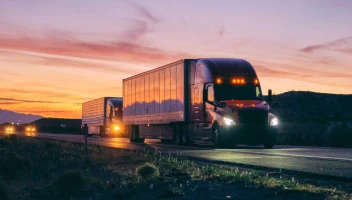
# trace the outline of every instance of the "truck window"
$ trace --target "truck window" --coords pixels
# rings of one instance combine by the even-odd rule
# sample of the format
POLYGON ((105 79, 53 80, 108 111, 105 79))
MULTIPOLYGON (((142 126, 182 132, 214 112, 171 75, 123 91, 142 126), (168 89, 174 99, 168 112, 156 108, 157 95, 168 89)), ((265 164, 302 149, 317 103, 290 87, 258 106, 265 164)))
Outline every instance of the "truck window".
POLYGON ((207 88, 207 95, 208 101, 209 101, 213 102, 214 100, 214 92, 212 84, 211 86, 210 84, 207 88))
POLYGON ((110 105, 109 108, 109 119, 112 120, 113 116, 113 106, 110 105))
POLYGON ((262 96, 260 88, 257 86, 256 89, 256 97, 259 98, 262 96))
POLYGON ((261 90, 259 86, 251 85, 236 85, 225 84, 221 85, 216 85, 214 89, 215 89, 215 100, 217 101, 230 100, 263 100, 261 90))

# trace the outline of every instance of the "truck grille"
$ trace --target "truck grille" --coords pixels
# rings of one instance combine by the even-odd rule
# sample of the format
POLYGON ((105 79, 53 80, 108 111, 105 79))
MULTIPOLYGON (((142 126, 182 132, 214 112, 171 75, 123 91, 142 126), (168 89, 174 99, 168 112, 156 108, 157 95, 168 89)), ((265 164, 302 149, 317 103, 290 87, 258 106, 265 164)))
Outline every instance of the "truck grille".
POLYGON ((262 110, 240 110, 238 111, 237 112, 237 121, 240 123, 255 123, 264 124, 268 123, 268 111, 262 110))

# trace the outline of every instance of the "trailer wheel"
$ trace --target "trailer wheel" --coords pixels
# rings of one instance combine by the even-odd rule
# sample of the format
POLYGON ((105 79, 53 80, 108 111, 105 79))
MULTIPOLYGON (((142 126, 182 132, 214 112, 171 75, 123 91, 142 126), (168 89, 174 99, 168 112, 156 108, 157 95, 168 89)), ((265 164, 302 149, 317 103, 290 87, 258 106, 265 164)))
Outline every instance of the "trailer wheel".
POLYGON ((146 138, 140 138, 139 135, 139 126, 137 125, 133 126, 132 125, 132 130, 130 136, 130 140, 131 142, 140 143, 144 143, 145 139, 146 138))
POLYGON ((182 131, 180 131, 182 134, 182 144, 186 146, 188 146, 190 144, 188 132, 185 131, 181 125, 180 130, 182 131))
POLYGON ((176 127, 174 127, 174 140, 176 145, 182 145, 182 134, 180 130, 176 127))
POLYGON ((135 142, 136 140, 135 132, 134 129, 135 129, 134 126, 130 126, 129 129, 129 136, 130 142, 135 142))
POLYGON ((223 147, 223 143, 221 137, 220 131, 218 125, 214 125, 212 132, 214 146, 215 148, 219 148, 223 147))
POLYGON ((272 149, 274 146, 274 144, 270 143, 266 143, 263 145, 265 149, 272 149))

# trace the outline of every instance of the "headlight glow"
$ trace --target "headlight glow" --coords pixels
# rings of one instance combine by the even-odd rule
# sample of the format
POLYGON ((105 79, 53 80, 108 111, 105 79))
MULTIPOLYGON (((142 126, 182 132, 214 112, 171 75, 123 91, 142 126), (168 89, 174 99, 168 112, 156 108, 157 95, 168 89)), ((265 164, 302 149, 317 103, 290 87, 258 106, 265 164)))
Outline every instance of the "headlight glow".
POLYGON ((114 125, 114 130, 117 131, 121 130, 120 129, 120 128, 117 124, 115 127, 114 125))
POLYGON ((233 119, 228 118, 224 117, 223 119, 225 124, 229 126, 231 125, 235 125, 235 123, 233 119))
POLYGON ((273 118, 270 123, 270 126, 277 126, 279 123, 278 118, 273 118))

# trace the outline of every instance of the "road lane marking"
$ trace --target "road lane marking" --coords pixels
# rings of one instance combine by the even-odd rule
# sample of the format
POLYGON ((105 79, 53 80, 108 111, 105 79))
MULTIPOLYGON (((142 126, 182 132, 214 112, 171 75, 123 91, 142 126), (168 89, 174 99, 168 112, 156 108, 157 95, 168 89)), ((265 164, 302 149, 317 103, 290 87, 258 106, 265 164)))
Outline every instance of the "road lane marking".
MULTIPOLYGON (((214 151, 221 151, 233 153, 237 153, 254 154, 259 155, 280 156, 294 157, 301 158, 308 158, 324 160, 328 160, 343 161, 352 162, 352 159, 348 158, 343 158, 324 156, 315 156, 296 154, 279 153, 263 152, 255 152, 243 151, 235 149, 218 149, 202 147, 182 146, 168 144, 148 143, 146 142, 145 144, 149 145, 158 146, 171 147, 183 149, 209 150, 214 151)), ((68 140, 68 141, 77 139, 81 140, 85 139, 83 135, 69 135, 59 134, 61 135, 39 133, 31 137, 37 137, 57 139, 63 139, 68 140)), ((89 141, 106 142, 122 143, 129 144, 134 144, 135 146, 139 146, 144 143, 133 143, 132 143, 128 141, 128 139, 121 138, 117 139, 123 141, 116 141, 117 138, 99 138, 89 137, 89 141)), ((311 149, 305 148, 309 151, 311 149)))

